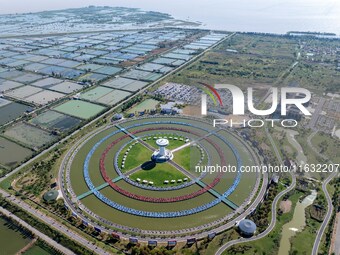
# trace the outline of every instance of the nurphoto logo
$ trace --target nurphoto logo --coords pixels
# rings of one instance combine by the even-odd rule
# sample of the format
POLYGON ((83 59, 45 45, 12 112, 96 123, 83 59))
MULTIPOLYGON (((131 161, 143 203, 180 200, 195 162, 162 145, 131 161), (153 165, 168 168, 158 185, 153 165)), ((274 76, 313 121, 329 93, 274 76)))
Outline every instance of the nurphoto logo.
MULTIPOLYGON (((301 111, 303 115, 308 116, 312 115, 304 105, 310 101, 311 97, 311 93, 309 90, 302 88, 298 88, 284 87, 280 88, 272 87, 272 101, 270 109, 256 109, 253 96, 253 88, 247 88, 247 109, 253 115, 262 117, 272 115, 280 105, 280 112, 282 117, 287 116, 287 112, 288 106, 294 106, 301 111), (291 98, 288 96, 293 94, 299 94, 298 98, 291 98)), ((223 106, 223 102, 219 94, 216 89, 227 89, 231 92, 233 104, 232 107, 233 109, 232 114, 235 116, 240 116, 245 115, 245 96, 243 91, 238 86, 227 84, 217 84, 213 87, 207 84, 203 84, 211 90, 219 100, 220 106, 223 106)), ((253 127, 262 127, 266 121, 274 125, 275 119, 257 119, 245 120, 245 118, 242 122, 234 123, 235 124, 253 127)), ((207 101, 207 94, 202 92, 201 99, 201 115, 207 115, 207 110, 208 106, 207 101)), ((280 124, 284 127, 293 127, 297 125, 297 121, 293 119, 283 119, 280 124)), ((219 119, 214 119, 214 126, 218 125, 233 124, 233 120, 219 119)), ((212 93, 208 93, 212 97, 212 93)))

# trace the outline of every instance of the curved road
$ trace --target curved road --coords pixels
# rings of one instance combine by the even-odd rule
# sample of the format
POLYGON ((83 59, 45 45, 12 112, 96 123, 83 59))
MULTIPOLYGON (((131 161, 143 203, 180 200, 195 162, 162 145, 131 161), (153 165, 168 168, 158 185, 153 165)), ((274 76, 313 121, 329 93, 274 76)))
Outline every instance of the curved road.
POLYGON ((317 237, 316 238, 313 246, 312 255, 316 255, 318 254, 319 246, 326 228, 331 218, 332 214, 334 207, 333 209, 332 199, 328 192, 327 187, 328 183, 337 175, 337 172, 332 173, 334 174, 329 175, 327 179, 324 180, 322 185, 322 189, 325 195, 327 200, 328 208, 327 213, 321 226, 317 233, 317 237))
MULTIPOLYGON (((266 230, 258 235, 250 238, 244 239, 238 239, 228 242, 219 248, 215 254, 217 255, 221 255, 224 251, 234 245, 257 240, 262 238, 269 234, 275 226, 276 222, 276 217, 277 217, 276 213, 277 209, 277 203, 281 198, 283 196, 290 191, 295 188, 296 182, 296 178, 294 174, 290 173, 292 178, 292 182, 290 186, 285 190, 281 191, 275 198, 272 204, 272 209, 271 207, 272 215, 271 222, 266 230)), ((281 156, 271 135, 267 127, 264 127, 270 142, 273 148, 277 158, 282 165, 283 162, 281 156)))
MULTIPOLYGON (((326 215, 322 224, 319 230, 318 230, 316 238, 314 242, 312 253, 312 255, 317 255, 318 253, 319 248, 324 232, 328 225, 332 215, 333 209, 332 199, 328 192, 327 187, 328 183, 335 177, 339 174, 336 172, 334 172, 328 176, 323 182, 322 185, 322 189, 326 197, 327 202, 327 206, 328 206, 326 215)), ((323 158, 327 160, 329 159, 324 155, 320 153, 319 152, 313 145, 311 141, 314 136, 315 136, 316 132, 313 132, 307 139, 308 146, 318 155, 323 158)), ((334 162, 330 161, 331 165, 332 164, 334 162)))
POLYGON ((225 244, 219 248, 215 254, 217 255, 221 255, 224 251, 234 245, 243 243, 257 240, 262 238, 269 234, 273 229, 275 227, 277 214, 277 204, 280 199, 287 193, 293 189, 295 188, 296 182, 296 178, 294 174, 291 174, 292 178, 292 182, 290 186, 285 190, 281 191, 275 198, 272 204, 272 209, 271 207, 272 213, 272 217, 271 222, 268 228, 263 232, 256 236, 254 236, 250 238, 233 240, 225 244))

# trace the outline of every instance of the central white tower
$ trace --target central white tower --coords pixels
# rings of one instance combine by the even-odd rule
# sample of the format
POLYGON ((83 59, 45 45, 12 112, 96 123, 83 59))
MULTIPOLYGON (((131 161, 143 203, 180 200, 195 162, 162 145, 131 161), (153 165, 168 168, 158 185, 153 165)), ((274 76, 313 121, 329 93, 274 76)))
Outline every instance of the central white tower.
POLYGON ((162 138, 157 140, 156 139, 156 143, 159 147, 159 149, 154 152, 152 156, 152 160, 158 162, 164 162, 173 159, 173 155, 171 151, 167 150, 166 148, 169 144, 169 143, 168 139, 162 138))

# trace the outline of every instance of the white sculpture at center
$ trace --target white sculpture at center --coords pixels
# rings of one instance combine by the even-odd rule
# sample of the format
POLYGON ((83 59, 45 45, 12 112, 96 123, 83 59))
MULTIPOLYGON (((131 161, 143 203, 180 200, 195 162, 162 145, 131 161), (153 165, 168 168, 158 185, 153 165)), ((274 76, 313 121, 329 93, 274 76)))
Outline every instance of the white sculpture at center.
POLYGON ((154 152, 152 156, 152 160, 156 162, 164 162, 173 159, 173 155, 171 151, 167 150, 166 148, 169 144, 169 140, 164 138, 163 138, 156 140, 156 143, 159 147, 159 149, 154 152))

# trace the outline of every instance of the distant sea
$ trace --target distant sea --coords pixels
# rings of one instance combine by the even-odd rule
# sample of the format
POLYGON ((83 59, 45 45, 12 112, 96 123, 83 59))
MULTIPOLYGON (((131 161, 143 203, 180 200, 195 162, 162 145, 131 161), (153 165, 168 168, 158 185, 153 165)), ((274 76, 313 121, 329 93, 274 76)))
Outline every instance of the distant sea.
POLYGON ((236 31, 275 33, 283 34, 289 31, 300 31, 323 32, 334 33, 340 36, 340 0, 287 0, 283 1, 279 0, 212 0, 208 1, 192 0, 183 0, 174 7, 168 6, 159 7, 155 3, 154 8, 165 11, 171 14, 176 18, 188 19, 194 21, 201 21, 206 28, 236 31))
POLYGON ((194 21, 201 21, 203 24, 202 28, 207 28, 221 30, 254 32, 275 33, 285 33, 289 31, 300 31, 323 32, 334 33, 340 35, 340 0, 175 0, 169 1, 147 0, 135 0, 123 1, 117 0, 114 5, 119 4, 131 7, 139 7, 146 10, 152 10, 165 12, 174 16, 175 18, 194 21))
POLYGON ((135 7, 140 8, 145 10, 158 11, 170 14, 175 18, 193 21, 201 21, 203 24, 202 28, 207 28, 220 30, 275 33, 283 34, 289 31, 296 31, 325 32, 334 33, 340 36, 340 0, 71 0, 46 1, 40 0, 32 0, 28 1, 16 0, 8 1, 2 0, 0 13, 8 13, 49 10, 53 9, 55 10, 76 7, 82 7, 90 5, 101 5, 135 7))

